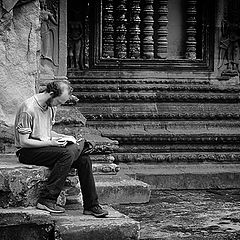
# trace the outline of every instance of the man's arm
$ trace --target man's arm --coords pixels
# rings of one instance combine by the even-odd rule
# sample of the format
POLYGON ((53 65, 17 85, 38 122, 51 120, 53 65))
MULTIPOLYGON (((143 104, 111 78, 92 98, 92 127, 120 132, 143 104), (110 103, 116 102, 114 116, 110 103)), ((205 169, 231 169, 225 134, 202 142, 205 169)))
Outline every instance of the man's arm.
POLYGON ((63 147, 65 146, 63 142, 58 142, 60 141, 54 140, 42 141, 29 138, 30 134, 19 134, 20 142, 21 147, 24 148, 38 148, 50 146, 54 146, 63 147))

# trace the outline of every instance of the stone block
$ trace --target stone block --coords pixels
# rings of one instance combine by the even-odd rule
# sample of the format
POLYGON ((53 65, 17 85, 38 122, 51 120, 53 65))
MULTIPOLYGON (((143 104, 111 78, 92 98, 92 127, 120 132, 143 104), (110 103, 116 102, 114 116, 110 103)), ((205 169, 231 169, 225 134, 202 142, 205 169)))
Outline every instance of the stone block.
POLYGON ((15 240, 41 240, 52 239, 54 232, 54 222, 50 214, 44 211, 37 210, 36 208, 13 208, 9 209, 0 209, 0 239, 3 240, 10 240, 8 239, 15 240))
POLYGON ((154 188, 162 190, 191 190, 214 189, 240 189, 240 165, 238 164, 223 163, 219 164, 215 163, 177 164, 168 164, 157 164, 121 164, 122 171, 126 174, 134 178, 147 183, 154 189, 154 188))
POLYGON ((1 193, 0 200, 0 207, 21 206, 34 206, 38 198, 39 192, 44 183, 47 179, 49 172, 49 168, 30 165, 19 164, 15 159, 8 158, 7 160, 1 159, 0 164, 0 189, 1 193))
POLYGON ((81 214, 82 210, 78 211, 74 210, 67 211, 65 215, 59 216, 53 216, 55 223, 56 228, 55 231, 55 240, 61 240, 59 239, 70 240, 76 240, 80 239, 89 240, 135 240, 139 239, 140 223, 116 211, 110 207, 105 206, 103 207, 109 211, 108 217, 101 219, 86 215, 81 214))
POLYGON ((151 192, 150 190, 150 186, 147 184, 143 182, 130 178, 125 175, 113 176, 101 175, 97 175, 96 177, 95 175, 96 186, 99 198, 100 203, 105 204, 111 204, 115 203, 120 204, 135 203, 144 203, 149 201, 151 192))

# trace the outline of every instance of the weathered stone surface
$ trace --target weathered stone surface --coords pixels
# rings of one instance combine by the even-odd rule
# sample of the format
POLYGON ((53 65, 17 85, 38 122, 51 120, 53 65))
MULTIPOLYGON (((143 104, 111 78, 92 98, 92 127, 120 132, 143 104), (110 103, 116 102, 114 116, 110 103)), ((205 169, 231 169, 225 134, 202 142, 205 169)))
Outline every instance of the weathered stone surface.
POLYGON ((36 84, 39 59, 38 53, 40 49, 40 34, 39 29, 40 25, 39 20, 39 1, 33 1, 15 8, 9 13, 10 16, 8 28, 1 29, 0 34, 0 119, 9 124, 13 123, 16 107, 20 103, 35 92, 35 84, 36 84))
MULTIPOLYGON (((4 207, 31 206, 35 206, 41 189, 45 183, 50 172, 49 168, 32 165, 27 165, 19 163, 15 155, 4 155, 0 155, 0 207, 4 207)), ((101 203, 119 203, 138 202, 142 201, 144 202, 149 200, 150 191, 147 184, 131 179, 123 179, 118 177, 114 171, 116 171, 116 164, 96 164, 95 176, 97 191, 99 194, 99 199, 101 203), (107 176, 105 179, 104 176, 107 172, 107 176), (100 168, 101 172, 97 169, 100 168)), ((72 205, 82 205, 82 198, 79 181, 75 170, 70 173, 66 180, 64 188, 58 198, 58 204, 63 205, 67 204, 72 205)), ((95 166, 93 163, 93 170, 95 166)))
POLYGON ((99 198, 99 200, 102 204, 123 203, 123 204, 130 203, 141 203, 148 202, 151 194, 150 187, 149 185, 145 183, 126 176, 122 174, 118 176, 97 175, 95 177, 97 190, 99 198))
POLYGON ((50 214, 44 211, 37 210, 36 208, 10 208, 6 209, 0 209, 0 240, 10 240, 8 239, 16 240, 49 240, 53 238, 54 232, 54 222, 51 218, 50 214))
POLYGON ((98 174, 109 174, 113 175, 117 174, 117 171, 118 173, 120 169, 119 165, 113 164, 115 163, 108 164, 98 163, 94 163, 93 166, 93 173, 98 174))
POLYGON ((57 240, 63 239, 66 240, 76 240, 80 239, 89 240, 130 240, 139 239, 139 223, 131 219, 109 207, 104 206, 109 212, 108 217, 103 219, 96 218, 92 216, 88 216, 81 214, 82 210, 78 211, 67 211, 65 215, 59 216, 55 216, 52 218, 56 221, 55 238, 57 240))
POLYGON ((17 162, 16 158, 12 158, 6 159, 1 156, 0 165, 0 192, 1 190, 0 205, 1 207, 18 206, 34 206, 38 198, 39 192, 44 183, 47 179, 49 173, 49 169, 45 167, 41 167, 32 165, 27 165, 21 164, 17 162))
POLYGON ((240 205, 239 200, 240 198, 239 189, 237 191, 225 190, 219 190, 215 192, 203 191, 165 191, 153 190, 149 204, 114 205, 113 208, 140 222, 140 239, 145 240, 152 240, 156 239, 167 240, 187 240, 235 240, 240 239, 240 220, 239 211, 240 205))
POLYGON ((131 240, 138 239, 140 227, 138 222, 118 212, 112 208, 107 206, 102 206, 109 211, 108 217, 103 219, 99 219, 92 216, 83 215, 83 211, 82 207, 77 210, 68 210, 63 214, 52 214, 52 215, 45 211, 38 210, 35 208, 16 208, 0 209, 0 240, 7 240, 11 239, 16 240, 53 240, 51 239, 60 240, 72 240, 76 239, 103 240, 111 239, 122 240, 131 240))
POLYGON ((24 208, 25 207, 20 207, 18 208, 14 208, 0 209, 0 227, 7 226, 21 225, 28 224, 34 224, 38 225, 49 224, 53 224, 53 220, 51 219, 51 215, 47 211, 43 211, 39 210, 34 207, 30 207, 24 208))
MULTIPOLYGON (((4 153, 11 152, 13 148, 14 140, 14 136, 13 127, 6 124, 4 122, 0 120, 0 154, 1 152, 4 153)), ((1 116, 0 118, 1 120, 1 116)))
POLYGON ((240 188, 240 165, 227 163, 223 164, 206 163, 192 164, 166 164, 120 164, 123 172, 128 175, 134 178, 147 183, 151 185, 151 188, 155 188, 165 190, 170 190, 174 189, 178 190, 185 189, 236 189, 240 188))

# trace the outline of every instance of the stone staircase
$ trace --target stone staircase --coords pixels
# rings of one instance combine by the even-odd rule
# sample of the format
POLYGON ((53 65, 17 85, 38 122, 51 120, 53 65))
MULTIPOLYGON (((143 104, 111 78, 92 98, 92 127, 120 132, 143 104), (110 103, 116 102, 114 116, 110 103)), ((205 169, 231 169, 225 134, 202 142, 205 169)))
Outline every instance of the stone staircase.
POLYGON ((183 72, 148 72, 143 70, 138 72, 105 70, 97 71, 92 70, 84 73, 74 72, 69 73, 69 79, 73 86, 75 95, 81 100, 73 108, 81 113, 88 119, 87 124, 88 128, 98 132, 103 136, 119 142, 119 147, 113 154, 117 162, 174 162, 178 163, 185 162, 233 162, 237 163, 239 159, 240 121, 239 123, 240 111, 239 97, 240 87, 235 82, 221 81, 211 77, 211 73, 202 71, 183 72))
POLYGON ((65 183, 65 186, 58 199, 58 204, 65 206, 67 210, 65 214, 55 216, 35 208, 40 190, 47 178, 50 171, 48 168, 31 165, 20 164, 13 151, 11 136, 6 143, 6 138, 2 143, 2 149, 9 152, 0 154, 0 218, 0 239, 5 240, 13 239, 14 240, 44 240, 92 239, 117 239, 122 240, 129 239, 139 239, 140 226, 138 222, 118 212, 109 206, 112 204, 144 203, 149 201, 150 195, 150 185, 132 178, 120 171, 119 165, 114 162, 114 157, 110 154, 118 148, 118 142, 101 136, 86 128, 81 127, 77 124, 68 127, 58 122, 55 129, 77 136, 79 134, 94 143, 94 151, 90 156, 93 163, 93 171, 100 203, 110 212, 109 217, 103 220, 97 219, 91 216, 84 216, 82 213, 82 198, 79 181, 74 170, 70 172, 65 183))

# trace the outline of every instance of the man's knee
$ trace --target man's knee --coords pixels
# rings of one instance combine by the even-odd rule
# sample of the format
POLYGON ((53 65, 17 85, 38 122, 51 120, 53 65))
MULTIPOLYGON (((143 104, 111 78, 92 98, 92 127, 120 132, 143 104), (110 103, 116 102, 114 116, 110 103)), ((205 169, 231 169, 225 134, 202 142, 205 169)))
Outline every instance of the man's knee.
POLYGON ((61 152, 61 156, 59 160, 62 164, 68 165, 71 166, 74 160, 74 156, 73 156, 72 152, 66 149, 65 151, 61 152))

